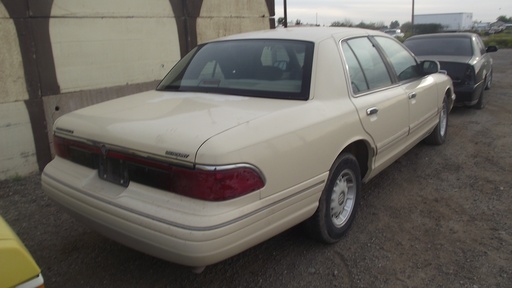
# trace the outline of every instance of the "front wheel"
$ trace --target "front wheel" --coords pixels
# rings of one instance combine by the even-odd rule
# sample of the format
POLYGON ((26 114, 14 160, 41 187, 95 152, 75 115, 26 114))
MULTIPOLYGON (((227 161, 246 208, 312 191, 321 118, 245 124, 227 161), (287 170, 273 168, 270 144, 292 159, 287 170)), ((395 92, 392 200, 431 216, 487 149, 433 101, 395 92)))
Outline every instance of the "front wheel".
POLYGON ((327 243, 334 243, 340 240, 341 238, 351 225, 354 220, 360 197, 361 181, 360 168, 357 160, 351 153, 342 153, 338 158, 331 169, 327 184, 324 189, 320 198, 317 210, 313 216, 306 222, 309 232, 316 238, 327 243))
POLYGON ((440 112, 438 123, 430 135, 429 135, 425 138, 425 142, 432 145, 440 145, 444 143, 446 139, 447 128, 448 122, 448 118, 449 110, 447 102, 445 97, 443 103, 442 108, 440 112))

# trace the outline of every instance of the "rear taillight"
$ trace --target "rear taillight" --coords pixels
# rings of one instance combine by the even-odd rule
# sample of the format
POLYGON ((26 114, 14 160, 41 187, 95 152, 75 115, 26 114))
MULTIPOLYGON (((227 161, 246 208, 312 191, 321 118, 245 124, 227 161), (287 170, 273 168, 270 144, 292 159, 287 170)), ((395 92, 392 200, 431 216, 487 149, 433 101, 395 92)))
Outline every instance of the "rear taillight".
MULTIPOLYGON (((253 167, 245 164, 213 167, 209 166, 199 166, 194 169, 181 168, 162 161, 152 159, 132 154, 109 150, 106 155, 102 156, 100 148, 94 145, 55 136, 54 143, 56 154, 60 157, 90 168, 97 169, 105 161, 120 160, 117 165, 123 165, 116 170, 122 170, 122 174, 128 175, 128 180, 138 183, 171 192, 198 199, 212 201, 221 201, 236 198, 260 189, 264 187, 264 181, 260 173, 253 167)), ((103 179, 115 178, 101 175, 103 179)))
POLYGON ((96 169, 98 164, 97 157, 101 152, 100 148, 89 144, 60 137, 56 136, 54 138, 54 147, 56 155, 60 157, 74 162, 81 165, 94 169, 96 169))
POLYGON ((245 195, 249 193, 263 188, 264 183, 259 174, 254 169, 247 167, 233 167, 233 168, 222 170, 202 170, 198 169, 192 170, 188 170, 176 168, 172 173, 171 188, 168 190, 187 196, 203 200, 218 201, 231 199, 245 195))
POLYGON ((462 81, 462 84, 465 86, 473 86, 475 83, 475 72, 473 67, 472 66, 468 66, 465 71, 464 73, 464 77, 462 81))

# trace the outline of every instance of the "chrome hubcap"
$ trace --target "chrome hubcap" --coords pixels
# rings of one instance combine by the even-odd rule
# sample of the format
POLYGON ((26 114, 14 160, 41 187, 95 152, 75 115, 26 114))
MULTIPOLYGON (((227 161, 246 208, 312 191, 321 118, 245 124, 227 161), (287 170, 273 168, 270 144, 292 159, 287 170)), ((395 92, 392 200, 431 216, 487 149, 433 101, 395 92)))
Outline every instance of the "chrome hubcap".
POLYGON ((355 180, 355 176, 352 171, 348 170, 344 170, 338 177, 335 182, 331 196, 330 207, 330 212, 332 223, 337 227, 341 227, 347 222, 351 215, 355 204, 356 189, 355 180))

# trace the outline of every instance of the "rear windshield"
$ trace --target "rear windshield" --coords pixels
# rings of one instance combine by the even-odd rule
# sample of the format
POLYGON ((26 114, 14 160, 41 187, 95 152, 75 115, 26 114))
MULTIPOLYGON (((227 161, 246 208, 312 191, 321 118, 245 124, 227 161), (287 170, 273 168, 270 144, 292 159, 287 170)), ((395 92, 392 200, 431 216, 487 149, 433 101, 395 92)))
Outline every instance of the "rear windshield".
POLYGON ((454 38, 442 37, 437 37, 435 38, 431 38, 409 39, 404 43, 414 54, 418 56, 439 55, 462 56, 472 56, 473 54, 471 42, 471 38, 452 37, 454 38))
POLYGON ((313 43, 304 41, 272 40, 256 39, 258 40, 239 40, 215 42, 209 43, 196 47, 175 65, 158 86, 156 90, 217 93, 257 97, 304 100, 309 98, 313 49, 313 43))

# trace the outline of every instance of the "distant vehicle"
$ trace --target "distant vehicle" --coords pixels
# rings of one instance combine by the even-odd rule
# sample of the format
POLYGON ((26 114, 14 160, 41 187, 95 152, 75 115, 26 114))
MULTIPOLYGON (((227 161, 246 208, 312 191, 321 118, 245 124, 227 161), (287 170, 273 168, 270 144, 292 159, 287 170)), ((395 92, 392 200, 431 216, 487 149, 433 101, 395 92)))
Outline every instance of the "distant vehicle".
POLYGON ((201 44, 179 61, 155 90, 127 96, 72 112, 61 117, 54 124, 55 159, 46 166, 42 175, 42 185, 47 194, 71 213, 108 237, 151 255, 198 269, 230 257, 304 221, 311 234, 323 242, 338 242, 353 222, 361 195, 361 186, 422 140, 435 145, 441 145, 446 139, 448 117, 454 98, 452 83, 448 76, 439 72, 437 61, 419 61, 400 42, 381 32, 354 28, 287 28, 235 35, 201 44))
POLYGON ((0 287, 44 288, 44 281, 39 267, 34 260, 31 255, 22 242, 4 219, 0 215, 0 287))
POLYGON ((496 27, 491 27, 488 32, 490 34, 494 34, 503 32, 506 29, 502 26, 494 26, 496 27))
POLYGON ((388 29, 383 32, 385 33, 396 38, 400 38, 404 37, 404 33, 402 33, 400 29, 388 29))
POLYGON ((456 96, 455 105, 463 105, 472 106, 478 109, 484 108, 486 101, 484 97, 484 91, 491 88, 493 72, 493 61, 489 53, 495 52, 499 49, 495 46, 486 47, 479 35, 472 33, 440 33, 438 34, 427 34, 414 36, 407 39, 404 43, 420 60, 436 60, 440 62, 441 70, 447 71, 447 74, 452 78, 456 96))

